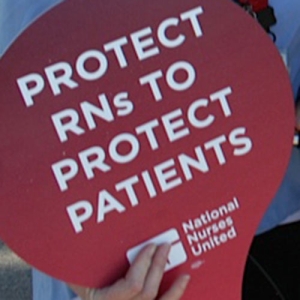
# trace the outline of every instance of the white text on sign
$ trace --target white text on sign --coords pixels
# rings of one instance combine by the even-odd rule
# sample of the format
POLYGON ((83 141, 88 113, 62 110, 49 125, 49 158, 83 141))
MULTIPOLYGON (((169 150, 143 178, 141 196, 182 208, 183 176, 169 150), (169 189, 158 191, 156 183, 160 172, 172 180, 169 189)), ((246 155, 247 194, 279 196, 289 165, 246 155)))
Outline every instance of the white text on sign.
POLYGON ((80 83, 73 78, 74 71, 84 81, 93 81, 98 80, 105 76, 109 70, 109 57, 113 64, 116 60, 120 68, 127 68, 129 64, 126 54, 126 47, 133 47, 138 60, 142 61, 160 54, 160 47, 172 48, 176 48, 182 45, 187 39, 185 35, 180 32, 180 26, 184 23, 188 23, 195 38, 199 38, 203 36, 203 32, 199 17, 204 12, 202 6, 197 7, 182 13, 177 17, 168 18, 164 20, 157 26, 156 31, 157 38, 161 45, 155 45, 153 34, 154 29, 151 27, 144 28, 130 34, 130 37, 124 36, 103 45, 103 49, 89 49, 79 55, 75 62, 75 71, 69 62, 59 62, 49 66, 44 69, 45 76, 40 73, 31 73, 17 79, 17 84, 26 107, 32 107, 35 103, 35 98, 42 93, 48 83, 54 96, 62 94, 62 86, 72 89, 79 87, 80 83), (96 70, 91 71, 86 68, 86 64, 89 60, 93 60, 97 62, 99 66, 96 70), (174 38, 169 38, 167 32, 172 27, 179 27, 179 34, 174 38), (109 56, 110 51, 113 53, 113 57, 109 56))

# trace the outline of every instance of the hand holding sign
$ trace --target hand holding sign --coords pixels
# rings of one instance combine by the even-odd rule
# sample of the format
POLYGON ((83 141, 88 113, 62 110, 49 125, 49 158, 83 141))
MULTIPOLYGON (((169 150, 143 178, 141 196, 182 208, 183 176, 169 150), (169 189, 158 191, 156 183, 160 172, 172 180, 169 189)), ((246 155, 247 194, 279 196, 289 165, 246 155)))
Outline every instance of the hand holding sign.
MULTIPOLYGON (((156 299, 159 291, 159 286, 161 282, 170 249, 170 245, 166 244, 156 247, 155 244, 150 244, 141 251, 136 259, 123 279, 118 280, 116 283, 109 287, 101 289, 88 289, 70 285, 76 293, 80 296, 82 300, 132 300, 147 299, 151 300, 156 299)), ((190 278, 187 274, 179 277, 168 291, 158 299, 161 300, 179 300, 183 294, 186 288, 190 278)))
POLYGON ((189 273, 193 278, 183 299, 238 299, 247 252, 256 228, 282 180, 290 155, 294 124, 293 102, 288 76, 277 50, 258 24, 228 0, 149 1, 133 0, 117 0, 105 1, 86 0, 82 1, 66 1, 41 18, 24 33, 1 60, 0 83, 1 106, 0 115, 1 160, 0 219, 1 237, 10 247, 31 264, 57 278, 80 285, 93 287, 106 286, 116 281, 134 259, 136 250, 150 243, 172 243, 161 294, 165 292, 179 274, 189 273))

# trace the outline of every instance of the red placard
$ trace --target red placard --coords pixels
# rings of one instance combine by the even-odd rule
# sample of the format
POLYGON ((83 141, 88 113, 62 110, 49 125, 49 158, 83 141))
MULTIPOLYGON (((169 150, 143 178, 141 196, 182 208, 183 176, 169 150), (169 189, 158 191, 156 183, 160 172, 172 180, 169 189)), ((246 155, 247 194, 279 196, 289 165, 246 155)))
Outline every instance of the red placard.
POLYGON ((46 14, 26 30, 9 50, 0 63, 1 126, 0 130, 1 150, 0 235, 9 246, 32 265, 62 280, 88 286, 102 286, 111 283, 123 274, 141 245, 148 241, 170 241, 173 245, 162 289, 180 273, 187 272, 193 277, 184 299, 239 299, 243 272, 249 246, 262 216, 276 192, 284 175, 291 150, 294 114, 289 79, 280 57, 270 39, 254 20, 228 0, 146 1, 129 0, 85 1, 67 1, 46 14))

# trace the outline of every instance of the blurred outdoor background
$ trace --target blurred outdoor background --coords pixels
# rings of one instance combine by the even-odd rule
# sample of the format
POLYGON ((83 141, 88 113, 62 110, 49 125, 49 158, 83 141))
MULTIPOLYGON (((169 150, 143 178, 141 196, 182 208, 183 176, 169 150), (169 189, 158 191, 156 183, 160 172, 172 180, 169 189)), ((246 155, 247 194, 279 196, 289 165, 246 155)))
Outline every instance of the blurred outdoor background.
POLYGON ((31 274, 30 267, 25 263, 16 255, 0 240, 0 300, 32 300, 31 279, 31 274))

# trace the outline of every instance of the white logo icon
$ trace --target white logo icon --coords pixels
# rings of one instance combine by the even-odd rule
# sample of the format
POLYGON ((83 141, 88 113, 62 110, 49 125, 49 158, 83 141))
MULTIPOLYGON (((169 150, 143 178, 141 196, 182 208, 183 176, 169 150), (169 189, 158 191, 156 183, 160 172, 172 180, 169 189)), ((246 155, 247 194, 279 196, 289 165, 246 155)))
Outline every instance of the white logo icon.
POLYGON ((143 248, 148 244, 152 243, 157 244, 169 243, 172 245, 170 251, 167 264, 164 271, 168 271, 182 264, 187 261, 187 256, 185 250, 181 241, 178 233, 176 229, 171 229, 131 249, 127 251, 127 257, 130 263, 132 263, 139 252, 143 248))

